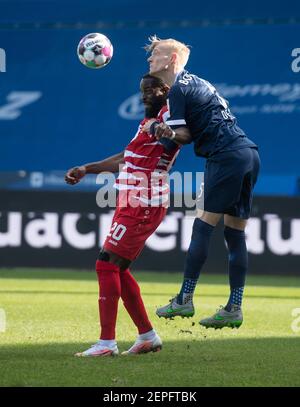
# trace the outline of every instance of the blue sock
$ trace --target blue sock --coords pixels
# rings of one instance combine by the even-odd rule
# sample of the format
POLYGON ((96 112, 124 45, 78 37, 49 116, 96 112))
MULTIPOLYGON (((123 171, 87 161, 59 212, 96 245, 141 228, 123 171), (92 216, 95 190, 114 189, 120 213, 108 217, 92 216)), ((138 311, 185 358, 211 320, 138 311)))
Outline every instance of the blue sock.
POLYGON ((246 245, 245 232, 225 226, 224 230, 224 234, 228 249, 229 269, 230 296, 226 307, 225 305, 225 310, 230 311, 233 305, 236 306, 241 307, 242 304, 243 294, 245 283, 246 275, 248 267, 248 254, 246 245))
POLYGON ((191 301, 193 297, 194 291, 196 287, 198 279, 194 279, 184 278, 184 280, 179 294, 177 298, 177 303, 181 304, 185 304, 191 301))
POLYGON ((225 307, 226 310, 229 311, 231 310, 233 305, 237 306, 240 308, 242 304, 242 300, 243 296, 244 287, 240 287, 236 288, 232 288, 231 291, 229 299, 227 304, 225 307))
POLYGON ((184 280, 179 294, 177 300, 178 303, 181 304, 185 303, 191 300, 200 274, 201 269, 205 262, 208 254, 209 243, 211 234, 214 229, 214 227, 203 221, 198 218, 196 218, 193 225, 193 230, 190 245, 187 254, 185 263, 184 276, 184 280))

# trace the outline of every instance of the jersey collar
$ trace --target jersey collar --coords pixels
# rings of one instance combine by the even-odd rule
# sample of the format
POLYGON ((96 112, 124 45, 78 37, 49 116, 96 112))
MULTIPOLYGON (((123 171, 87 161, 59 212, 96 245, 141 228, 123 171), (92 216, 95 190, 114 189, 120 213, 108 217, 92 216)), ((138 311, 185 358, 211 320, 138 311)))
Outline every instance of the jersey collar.
POLYGON ((186 71, 187 70, 183 70, 177 73, 175 78, 175 82, 177 82, 177 81, 180 75, 181 77, 186 71))

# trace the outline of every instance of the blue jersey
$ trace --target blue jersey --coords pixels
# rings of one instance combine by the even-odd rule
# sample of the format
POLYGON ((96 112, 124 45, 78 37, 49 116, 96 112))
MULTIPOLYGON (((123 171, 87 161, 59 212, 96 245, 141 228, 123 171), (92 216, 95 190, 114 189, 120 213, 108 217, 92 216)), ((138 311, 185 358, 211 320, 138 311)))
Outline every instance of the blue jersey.
POLYGON ((169 117, 166 122, 171 128, 175 129, 182 126, 187 126, 191 132, 195 155, 207 158, 219 152, 236 150, 247 147, 258 147, 249 139, 248 139, 242 129, 237 126, 236 119, 231 113, 228 106, 228 102, 223 98, 219 94, 212 84, 207 81, 189 73, 185 70, 178 74, 174 84, 169 91, 168 100, 169 117))

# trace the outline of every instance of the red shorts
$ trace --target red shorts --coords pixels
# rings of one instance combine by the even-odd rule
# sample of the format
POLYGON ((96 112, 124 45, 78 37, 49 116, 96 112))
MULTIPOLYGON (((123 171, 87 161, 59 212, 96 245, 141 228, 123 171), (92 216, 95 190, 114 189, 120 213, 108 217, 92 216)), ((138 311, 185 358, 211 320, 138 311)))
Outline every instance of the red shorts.
POLYGON ((132 261, 132 260, 136 259, 142 250, 148 237, 155 231, 162 221, 166 214, 167 208, 161 206, 155 207, 145 207, 139 206, 135 208, 131 207, 117 207, 113 218, 110 231, 104 243, 103 247, 108 250, 122 257, 132 261))

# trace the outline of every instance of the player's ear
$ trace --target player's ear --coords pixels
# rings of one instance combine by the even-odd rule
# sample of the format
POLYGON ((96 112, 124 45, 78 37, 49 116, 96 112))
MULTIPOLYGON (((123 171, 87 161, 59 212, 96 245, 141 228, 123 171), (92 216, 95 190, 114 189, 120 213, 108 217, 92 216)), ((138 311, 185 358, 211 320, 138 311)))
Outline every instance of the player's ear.
POLYGON ((178 59, 178 54, 176 52, 172 52, 171 57, 171 63, 174 64, 175 64, 178 59))

